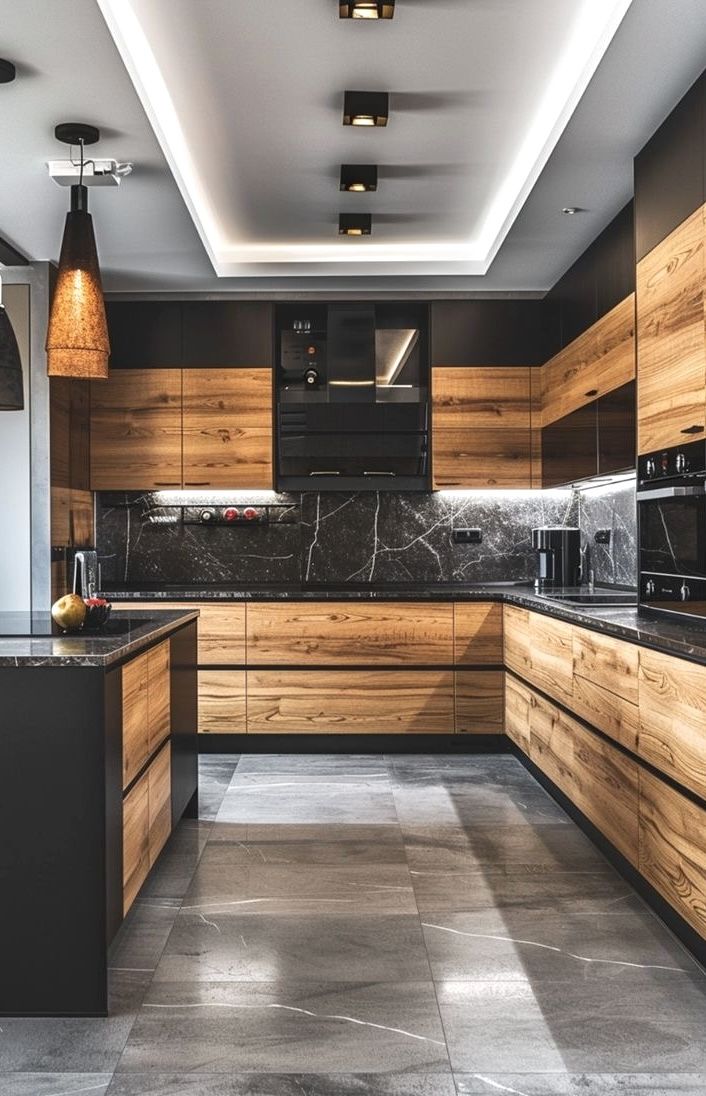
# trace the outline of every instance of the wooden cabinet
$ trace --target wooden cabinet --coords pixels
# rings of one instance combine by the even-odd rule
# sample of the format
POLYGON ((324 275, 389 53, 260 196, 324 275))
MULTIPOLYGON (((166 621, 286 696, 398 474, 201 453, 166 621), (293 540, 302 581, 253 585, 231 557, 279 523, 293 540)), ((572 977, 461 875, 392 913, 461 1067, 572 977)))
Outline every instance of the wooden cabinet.
POLYGON ((448 734, 454 731, 454 685, 452 672, 430 670, 416 671, 394 670, 351 671, 347 670, 326 671, 318 670, 249 670, 247 676, 247 728, 249 733, 299 734, 304 733, 328 734, 343 733, 360 734, 401 733, 448 734))
POLYGON ((123 788, 127 787, 143 767, 162 741, 169 735, 171 727, 170 678, 170 644, 167 640, 126 663, 122 669, 123 782, 123 788))
POLYGON ((170 652, 170 642, 166 640, 147 652, 148 688, 148 742, 150 755, 169 735, 171 728, 170 652))
POLYGON ((246 733, 246 675, 244 670, 224 669, 198 671, 198 729, 200 733, 246 733))
POLYGON ((454 610, 454 662, 458 665, 503 665, 503 606, 499 603, 477 602, 455 603, 454 610))
POLYGON ((530 661, 529 678, 540 689, 561 702, 570 706, 573 693, 573 641, 572 626, 566 622, 538 613, 529 613, 529 657, 530 661))
POLYGON ((249 603, 247 610, 247 657, 249 666, 264 665, 386 665, 391 666, 449 664, 453 662, 453 605, 449 603, 417 602, 361 603, 348 601, 312 603, 249 603))
POLYGON ((432 395, 433 407, 432 440, 433 478, 435 488, 531 487, 531 369, 522 367, 473 367, 459 368, 437 367, 432 370, 432 395))
POLYGON ((186 367, 273 367, 274 308, 271 302, 261 301, 186 301, 181 303, 182 321, 182 365, 186 367))
POLYGON ((706 799, 706 668, 659 652, 643 649, 640 653, 639 692, 639 729, 638 752, 640 756, 673 779, 706 799))
POLYGON ((502 670, 468 670, 455 672, 455 732, 466 734, 502 734, 503 729, 504 687, 504 674, 502 670))
POLYGON ((598 463, 597 406, 595 401, 575 410, 541 429, 542 487, 547 488, 562 486, 596 476, 598 463))
POLYGON ((524 677, 529 677, 530 669, 530 650, 529 611, 520 607, 509 605, 503 605, 503 611, 504 661, 506 668, 524 677))
POLYGON ((548 777, 634 866, 638 861, 638 765, 602 739, 545 699, 538 697, 531 710, 530 729, 530 758, 548 777))
POLYGON ((272 374, 270 369, 185 369, 183 375, 184 487, 258 488, 270 489, 272 485, 272 374))
POLYGON ((94 381, 91 385, 91 489, 96 490, 134 490, 168 488, 180 488, 182 481, 182 418, 181 373, 180 369, 134 370, 115 371, 107 381, 94 381))
POLYGON ((643 769, 640 773, 639 827, 639 870, 654 887, 701 936, 706 936, 706 811, 643 769))
POLYGON ((619 743, 634 752, 637 748, 638 713, 638 669, 640 653, 638 647, 596 632, 573 627, 573 664, 574 670, 572 708, 581 717, 619 743))
POLYGON ((530 688, 510 674, 506 674, 504 699, 505 733, 528 757, 530 753, 530 741, 531 713, 535 695, 530 688))
POLYGON ((123 915, 127 913, 171 832, 171 744, 166 742, 146 771, 129 791, 123 801, 123 915))
POLYGON ((700 207, 638 263, 637 274, 638 450, 644 453, 672 446, 703 435, 706 424, 706 335, 704 311, 704 208, 700 207))
POLYGON ((198 663, 199 667, 218 666, 243 666, 246 660, 245 630, 246 606, 244 602, 222 602, 215 601, 199 602, 191 601, 187 603, 167 602, 159 602, 160 609, 181 609, 188 608, 198 610, 199 614, 197 629, 198 637, 198 663))

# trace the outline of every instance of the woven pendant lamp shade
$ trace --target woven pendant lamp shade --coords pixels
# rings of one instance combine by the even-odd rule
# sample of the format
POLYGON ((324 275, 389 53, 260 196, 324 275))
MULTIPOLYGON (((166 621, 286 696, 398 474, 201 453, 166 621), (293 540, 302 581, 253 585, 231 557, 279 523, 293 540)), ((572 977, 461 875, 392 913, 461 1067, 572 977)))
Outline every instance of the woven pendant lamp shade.
POLYGON ((72 207, 66 218, 56 283, 51 310, 46 344, 47 356, 47 371, 50 376, 66 376, 85 379, 107 379, 110 347, 98 259, 91 215, 87 211, 87 189, 81 185, 72 188, 72 207))
POLYGON ((24 409, 23 379, 21 362, 19 350, 15 334, 4 306, 0 302, 0 410, 8 411, 24 409))

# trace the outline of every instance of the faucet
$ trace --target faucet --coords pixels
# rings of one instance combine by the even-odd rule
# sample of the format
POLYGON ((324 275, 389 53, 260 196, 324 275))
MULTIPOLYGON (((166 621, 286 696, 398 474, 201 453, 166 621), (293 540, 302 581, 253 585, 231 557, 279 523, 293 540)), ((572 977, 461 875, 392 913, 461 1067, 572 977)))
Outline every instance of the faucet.
POLYGON ((83 599, 96 597, 99 581, 99 569, 97 553, 95 550, 82 550, 76 552, 74 558, 73 593, 79 593, 83 599))

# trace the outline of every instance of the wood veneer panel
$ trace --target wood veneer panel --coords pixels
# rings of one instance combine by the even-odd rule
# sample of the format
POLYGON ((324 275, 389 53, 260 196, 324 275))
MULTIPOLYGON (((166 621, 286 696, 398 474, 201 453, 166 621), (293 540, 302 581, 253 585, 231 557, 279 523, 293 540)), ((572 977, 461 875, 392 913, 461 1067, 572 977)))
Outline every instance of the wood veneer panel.
POLYGON ((547 425, 592 401, 627 383, 635 377, 635 294, 630 294, 542 367, 544 392, 542 422, 547 425))
POLYGON ((467 427, 456 429, 444 429, 434 425, 432 433, 433 465, 433 482, 436 489, 469 488, 527 488, 531 487, 532 463, 532 439, 529 421, 523 426, 467 427))
POLYGON ((706 812, 701 808, 648 772, 641 770, 639 781, 639 870, 654 887, 697 932, 706 937, 706 812))
POLYGON ((691 439, 692 435, 683 433, 693 427, 706 427, 706 333, 704 319, 704 207, 689 217, 637 264, 638 451, 644 453, 675 445, 691 439))
POLYGON ((503 606, 499 603, 475 602, 466 602, 454 604, 454 660, 456 664, 490 664, 501 665, 503 660, 503 606))
POLYGON ((510 427, 528 429, 530 408, 530 367, 436 367, 432 369, 432 393, 435 429, 454 430, 467 428, 510 427))
POLYGON ((131 782, 149 758, 149 680, 148 663, 149 651, 126 663, 122 668, 122 687, 123 765, 123 789, 131 782))
POLYGON ((573 693, 573 633, 572 626, 566 622, 542 614, 529 612, 529 646, 530 662, 529 677, 532 683, 556 699, 570 706, 573 693))
POLYGON ((212 368, 208 369, 184 369, 183 377, 184 486, 268 489, 272 487, 272 370, 265 368, 241 368, 225 369, 212 368))
POLYGON ((638 688, 639 650, 637 646, 581 628, 573 627, 574 674, 572 708, 577 714, 627 748, 636 753, 638 732, 638 688))
POLYGON ((182 386, 181 369, 125 370, 112 371, 109 380, 91 382, 91 489, 96 490, 135 490, 180 487, 182 482, 182 386))
POLYGON ((503 686, 504 672, 488 670, 455 671, 455 729, 457 733, 472 734, 501 734, 503 730, 503 717, 504 697, 503 686))
POLYGON ((523 677, 529 677, 530 669, 530 639, 529 616, 528 610, 512 605, 503 605, 503 636, 504 662, 506 667, 523 677))
POLYGON ((526 755, 530 755, 530 730, 531 712, 533 704, 533 694, 529 687, 525 685, 510 674, 505 674, 505 731, 507 735, 526 755))
POLYGON ((148 777, 146 773, 130 791, 123 801, 123 915, 127 914, 139 890, 147 876, 150 866, 148 777))
POLYGON ((266 664, 371 665, 450 664, 453 660, 453 604, 432 602, 363 604, 352 602, 295 603, 251 603, 247 607, 247 654, 249 666, 266 664))
POLYGON ((640 652, 639 692, 639 727, 638 752, 640 756, 679 783, 706 799, 706 668, 668 655, 642 648, 640 652))
POLYGON ((246 733, 246 676, 244 670, 226 670, 199 670, 198 675, 198 729, 200 733, 246 733))
POLYGON ((171 728, 170 677, 170 640, 165 640, 147 652, 148 678, 148 723, 149 753, 153 752, 163 740, 169 736, 171 728))
POLYGON ((387 733, 452 733, 454 729, 454 684, 452 671, 369 671, 249 670, 247 676, 247 727, 249 733, 311 733, 324 734, 347 733, 364 734, 387 733))
POLYGON ((171 832, 171 744, 167 742, 152 762, 147 771, 149 806, 149 830, 148 843, 150 868, 154 865, 171 832))
POLYGON ((632 864, 638 865, 638 765, 542 697, 536 696, 531 711, 530 758, 632 864))
MULTIPOLYGON (((198 643, 198 666, 217 665, 232 666, 243 666, 246 660, 245 649, 245 630, 246 608, 245 603, 230 602, 222 603, 212 601, 202 602, 189 601, 181 602, 162 602, 154 603, 161 609, 177 610, 194 609, 200 611, 197 625, 198 643)), ((135 608, 134 602, 128 607, 135 608)))

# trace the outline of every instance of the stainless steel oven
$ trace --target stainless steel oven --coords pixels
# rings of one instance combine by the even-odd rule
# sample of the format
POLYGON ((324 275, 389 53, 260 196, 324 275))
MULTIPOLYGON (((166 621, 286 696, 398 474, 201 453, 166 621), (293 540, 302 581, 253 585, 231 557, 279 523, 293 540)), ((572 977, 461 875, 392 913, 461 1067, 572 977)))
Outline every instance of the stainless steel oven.
POLYGON ((642 610, 671 616, 677 615, 706 619, 706 441, 699 441, 640 457, 638 463, 639 604, 642 610))

